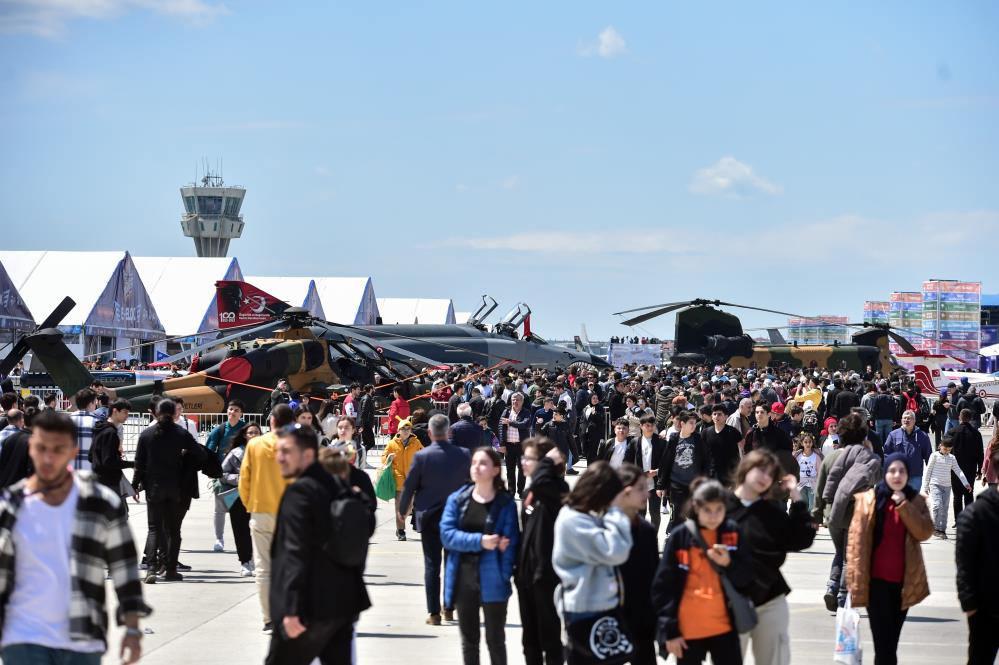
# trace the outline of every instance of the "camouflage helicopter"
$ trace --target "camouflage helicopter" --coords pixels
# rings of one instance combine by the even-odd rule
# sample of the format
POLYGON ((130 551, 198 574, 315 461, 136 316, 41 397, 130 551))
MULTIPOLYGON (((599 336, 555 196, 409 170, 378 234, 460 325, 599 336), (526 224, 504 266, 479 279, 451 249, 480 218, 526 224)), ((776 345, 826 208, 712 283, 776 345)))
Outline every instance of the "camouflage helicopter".
POLYGON ((633 326, 677 310, 675 328, 675 351, 670 360, 677 365, 726 364, 741 368, 771 366, 783 364, 793 367, 864 371, 869 366, 888 376, 898 364, 889 351, 889 338, 910 354, 914 350, 912 344, 885 324, 854 323, 837 325, 863 329, 853 334, 850 344, 814 345, 787 344, 779 332, 779 328, 767 328, 771 343, 759 344, 743 330, 740 320, 736 316, 715 308, 723 306, 734 307, 815 321, 819 325, 825 322, 821 318, 803 316, 781 311, 714 300, 697 299, 642 307, 615 313, 619 315, 646 312, 623 321, 624 325, 633 326))
MULTIPOLYGON (((134 409, 144 409, 155 395, 180 396, 184 401, 185 410, 191 413, 223 413, 228 399, 240 398, 251 412, 264 412, 270 394, 280 379, 287 379, 291 390, 320 397, 344 391, 351 382, 392 384, 406 381, 418 394, 430 388, 424 384, 426 370, 473 363, 489 368, 503 365, 566 368, 573 364, 599 365, 605 362, 592 355, 549 345, 529 332, 520 340, 513 329, 520 323, 516 316, 505 318, 487 333, 481 323, 485 301, 470 326, 354 326, 337 324, 318 319, 302 308, 293 307, 243 282, 220 282, 216 284, 219 318, 227 334, 163 360, 165 364, 194 355, 188 375, 147 382, 106 391, 114 397, 129 399, 134 409)), ((30 348, 57 384, 67 396, 92 383, 94 377, 62 341, 62 333, 55 326, 74 305, 69 299, 37 329, 21 339, 0 366, 9 371, 30 348)))

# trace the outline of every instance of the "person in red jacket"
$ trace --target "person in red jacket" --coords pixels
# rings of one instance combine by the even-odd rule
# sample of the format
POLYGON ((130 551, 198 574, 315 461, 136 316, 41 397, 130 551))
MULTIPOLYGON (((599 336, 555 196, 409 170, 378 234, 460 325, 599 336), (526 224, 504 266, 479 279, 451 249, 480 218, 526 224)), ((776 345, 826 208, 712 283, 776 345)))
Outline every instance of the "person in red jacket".
POLYGON ((399 421, 410 418, 410 406, 408 402, 404 397, 402 386, 397 386, 393 388, 393 400, 390 405, 388 415, 388 433, 391 438, 397 434, 399 421))

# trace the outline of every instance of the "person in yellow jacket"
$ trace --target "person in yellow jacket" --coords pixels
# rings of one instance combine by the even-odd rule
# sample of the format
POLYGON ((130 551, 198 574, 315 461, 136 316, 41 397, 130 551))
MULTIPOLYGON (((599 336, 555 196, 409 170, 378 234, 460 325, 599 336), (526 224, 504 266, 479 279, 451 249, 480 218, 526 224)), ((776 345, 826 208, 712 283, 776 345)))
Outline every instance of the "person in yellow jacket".
POLYGON ((807 390, 799 389, 799 394, 792 399, 799 404, 810 403, 813 409, 817 411, 822 400, 822 393, 818 386, 817 379, 813 376, 809 376, 807 383, 807 390))
POLYGON ((407 418, 399 421, 397 433, 387 444, 382 456, 382 462, 383 466, 387 464, 390 456, 392 456, 392 472, 395 478, 396 490, 396 496, 395 500, 396 512, 397 539, 404 542, 406 539, 404 518, 399 517, 402 513, 400 501, 404 484, 416 453, 423 449, 423 445, 413 433, 413 428, 411 420, 407 418))
POLYGON ((295 421, 293 411, 287 404, 278 404, 271 412, 269 422, 270 431, 249 441, 241 464, 238 490, 241 500, 250 516, 249 523, 253 548, 256 586, 262 610, 265 632, 271 632, 273 628, 270 615, 269 592, 271 573, 271 544, 275 530, 278 508, 285 489, 293 479, 283 478, 275 456, 279 430, 295 421))

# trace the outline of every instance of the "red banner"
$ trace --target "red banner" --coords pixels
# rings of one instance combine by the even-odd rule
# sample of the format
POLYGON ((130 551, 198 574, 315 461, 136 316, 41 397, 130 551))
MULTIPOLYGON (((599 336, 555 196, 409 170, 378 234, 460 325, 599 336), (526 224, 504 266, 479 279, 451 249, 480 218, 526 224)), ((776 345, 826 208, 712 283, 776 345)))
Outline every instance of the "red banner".
POLYGON ((240 281, 218 281, 216 286, 219 327, 223 329, 262 323, 272 320, 289 307, 286 303, 250 284, 240 281))

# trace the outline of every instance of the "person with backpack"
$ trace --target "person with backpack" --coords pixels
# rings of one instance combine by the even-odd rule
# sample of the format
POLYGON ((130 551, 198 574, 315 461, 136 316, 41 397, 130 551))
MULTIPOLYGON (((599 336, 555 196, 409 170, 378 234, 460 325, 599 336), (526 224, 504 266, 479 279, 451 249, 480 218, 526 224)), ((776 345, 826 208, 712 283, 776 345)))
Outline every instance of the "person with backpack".
POLYGON ((858 413, 851 413, 838 423, 840 440, 842 447, 829 468, 827 475, 819 480, 822 491, 823 505, 831 506, 827 523, 836 553, 831 566, 824 600, 827 611, 834 612, 845 604, 847 590, 846 581, 846 559, 848 532, 854 509, 854 496, 873 487, 881 477, 881 460, 873 451, 867 439, 868 425, 858 413))
POLYGON ((292 481, 281 497, 273 538, 270 610, 275 624, 265 665, 307 665, 318 657, 324 663, 348 664, 352 659, 353 625, 360 613, 371 606, 362 575, 368 539, 374 530, 374 517, 365 499, 358 497, 345 481, 328 473, 318 462, 318 435, 311 427, 294 424, 280 429, 275 458, 283 478, 292 481))
POLYGON ((710 653, 714 665, 736 665, 742 662, 740 639, 727 603, 727 592, 722 580, 723 575, 736 590, 748 589, 751 583, 753 571, 750 555, 740 534, 738 525, 727 516, 728 491, 716 480, 698 479, 693 485, 687 521, 674 529, 668 539, 652 584, 652 602, 658 618, 658 639, 663 651, 676 656, 678 665, 699 664, 710 653))
POLYGON ((511 581, 516 560, 520 535, 516 504, 501 478, 502 458, 496 449, 483 447, 475 450, 471 457, 470 474, 472 482, 457 490, 448 497, 440 524, 440 536, 446 555, 444 587, 444 606, 456 608, 464 665, 479 665, 480 607, 484 618, 486 641, 492 665, 504 665, 507 661, 505 634, 507 604, 512 593, 511 581))

